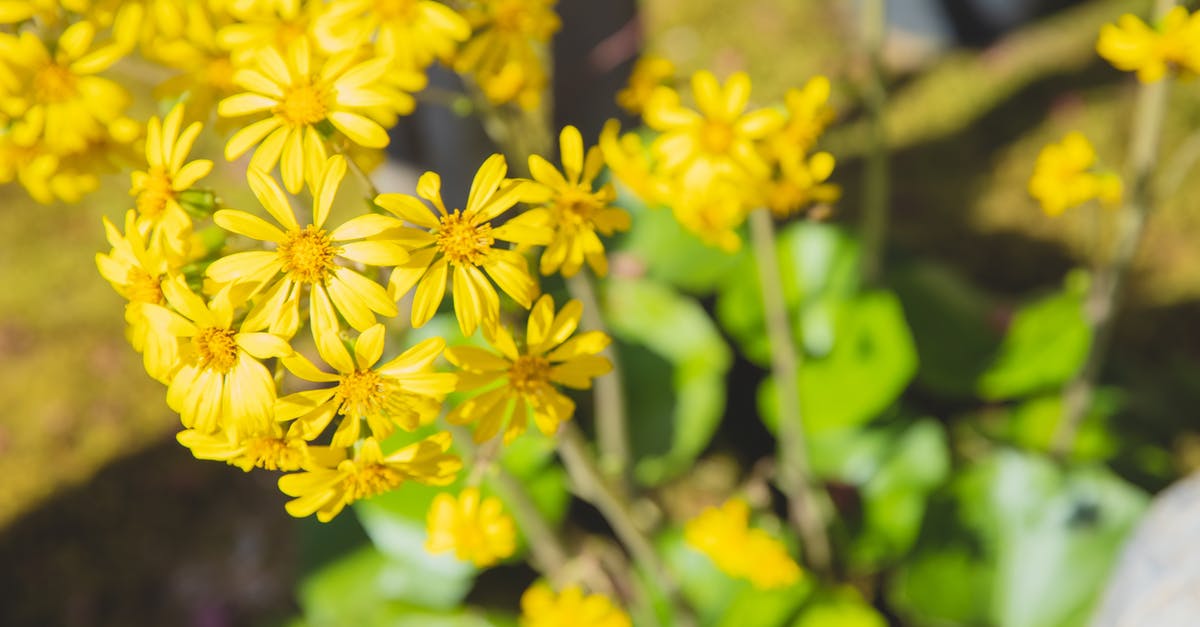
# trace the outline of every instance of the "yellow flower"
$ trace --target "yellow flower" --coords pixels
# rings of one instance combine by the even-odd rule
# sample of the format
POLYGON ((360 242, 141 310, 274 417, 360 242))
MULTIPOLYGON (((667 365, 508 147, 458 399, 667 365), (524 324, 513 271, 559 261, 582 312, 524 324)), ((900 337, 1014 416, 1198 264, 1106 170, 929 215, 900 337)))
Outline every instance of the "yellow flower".
POLYGON ((599 147, 591 147, 585 156, 581 134, 574 126, 565 126, 560 135, 560 154, 564 167, 561 173, 542 157, 535 155, 529 156, 529 167, 533 177, 549 197, 547 207, 555 232, 553 241, 541 255, 540 270, 543 275, 548 275, 560 269, 564 277, 571 277, 579 271, 585 259, 597 276, 604 276, 607 272, 607 262, 603 245, 596 232, 610 237, 614 232, 628 230, 630 226, 630 215, 622 209, 610 206, 617 194, 610 183, 596 189, 593 182, 603 168, 604 162, 599 147))
POLYGON ((56 24, 62 16, 60 14, 60 9, 79 14, 84 13, 88 8, 89 0, 0 0, 0 24, 13 24, 36 18, 49 24, 56 24))
MULTIPOLYGON (((180 413, 184 426, 205 433, 224 431, 233 436, 244 433, 261 433, 269 427, 275 397, 275 382, 267 368, 257 360, 288 355, 292 352, 286 341, 274 335, 234 330, 234 304, 230 301, 230 289, 221 290, 208 304, 190 290, 182 277, 177 275, 160 283, 168 308, 157 305, 144 305, 144 311, 154 326, 155 332, 181 341, 178 360, 167 393, 167 406, 180 413)), ((155 364, 154 371, 165 365, 155 364)))
POLYGON ((616 94, 616 101, 618 105, 630 113, 636 115, 641 114, 655 89, 671 80, 675 73, 675 67, 673 63, 665 58, 654 55, 642 55, 636 62, 633 68, 626 87, 616 94))
POLYGON ((672 196, 670 181, 658 175, 649 151, 638 134, 632 132, 621 135, 619 121, 610 118, 604 126, 599 136, 599 146, 607 166, 617 180, 648 204, 652 206, 667 204, 672 196))
POLYGON ((281 476, 277 484, 283 493, 295 498, 284 506, 290 515, 300 518, 316 513, 319 522, 329 522, 346 506, 356 501, 369 498, 396 488, 406 481, 414 481, 429 485, 449 485, 463 465, 457 456, 446 453, 451 443, 450 434, 442 432, 405 447, 384 458, 378 442, 372 438, 365 439, 353 459, 342 460, 334 469, 314 464, 303 472, 281 476))
POLYGON ((468 486, 456 499, 452 494, 438 493, 429 509, 427 521, 428 537, 426 548, 432 553, 441 553, 453 550, 458 560, 468 560, 478 567, 487 567, 514 554, 516 539, 515 526, 512 519, 505 513, 501 501, 494 497, 482 498, 478 488, 468 486))
POLYGON ((568 586, 557 594, 544 582, 539 581, 525 591, 521 600, 522 614, 520 618, 520 627, 630 627, 632 623, 628 615, 605 596, 598 594, 585 595, 579 586, 568 586))
POLYGON ((1119 202, 1122 194, 1120 180, 1115 174, 1096 171, 1096 154, 1091 144, 1081 133, 1071 132, 1060 143, 1046 145, 1038 155, 1034 171, 1028 185, 1029 193, 1039 201, 1045 213, 1051 216, 1059 215, 1068 209, 1093 199, 1099 199, 1106 204, 1113 205, 1119 202))
MULTIPOLYGON (((226 9, 235 22, 222 26, 217 33, 218 46, 230 51, 236 67, 252 66, 265 49, 287 50, 300 40, 306 40, 309 45, 316 44, 315 25, 329 5, 322 1, 292 0, 229 0, 226 9)), ((325 50, 329 52, 340 52, 341 50, 325 50)))
POLYGON ((184 106, 178 103, 163 120, 153 116, 148 123, 145 150, 149 170, 133 172, 130 193, 136 200, 139 229, 148 234, 151 245, 162 248, 165 252, 179 259, 186 257, 188 243, 192 229, 192 221, 179 203, 180 194, 189 189, 210 172, 213 166, 212 160, 202 159, 187 162, 188 155, 203 125, 197 121, 181 130, 184 113, 184 106))
POLYGON ((547 245, 552 239, 544 210, 530 210, 510 219, 501 226, 493 228, 491 223, 531 191, 532 182, 504 179, 508 167, 503 156, 495 154, 483 163, 474 178, 464 210, 447 211, 441 196, 441 179, 435 172, 425 172, 418 181, 417 194, 437 208, 436 215, 418 200, 405 194, 381 194, 375 200, 376 204, 423 229, 407 236, 414 244, 410 260, 394 269, 389 282, 389 293, 398 300, 416 286, 411 317, 413 327, 423 326, 436 312, 444 297, 448 277, 451 282, 455 313, 464 336, 473 334, 480 323, 493 324, 499 316, 499 296, 484 273, 521 306, 528 309, 539 292, 537 281, 530 275, 525 258, 517 252, 496 246, 498 240, 528 245, 547 245))
POLYGON ((237 132, 226 145, 225 158, 233 161, 257 144, 249 167, 267 172, 279 162, 285 187, 292 193, 300 192, 306 177, 312 182, 327 158, 325 142, 317 126, 326 121, 356 144, 373 148, 385 147, 390 140, 382 125, 356 111, 389 104, 390 100, 373 86, 388 70, 389 59, 377 57, 356 64, 356 51, 339 52, 326 60, 314 60, 307 39, 298 39, 289 47, 287 61, 276 48, 264 48, 258 53, 256 68, 236 71, 233 82, 247 91, 223 99, 218 106, 219 115, 229 117, 269 113, 269 117, 254 122, 237 132))
POLYGON ((545 45, 562 25, 553 8, 558 0, 482 0, 464 13, 473 30, 472 38, 464 45, 454 61, 454 68, 457 72, 472 75, 490 102, 497 105, 515 101, 525 109, 536 109, 540 104, 540 97, 548 81, 545 45))
POLYGON ((220 210, 213 215, 216 224, 229 231, 274 244, 274 250, 235 253, 217 260, 208 267, 206 275, 216 283, 257 284, 263 294, 244 322, 250 328, 269 328, 274 333, 291 338, 300 326, 299 304, 304 286, 309 288, 310 312, 317 311, 318 305, 329 301, 353 328, 362 331, 376 323, 375 314, 394 316, 399 312, 383 287, 355 271, 337 264, 338 257, 373 266, 391 266, 408 260, 408 254, 398 243, 387 241, 351 241, 377 235, 391 224, 378 221, 379 216, 366 215, 355 218, 330 231, 324 228, 335 196, 346 171, 345 158, 336 154, 327 161, 312 188, 313 205, 312 220, 307 226, 301 226, 284 192, 270 176, 254 169, 248 170, 248 182, 259 201, 282 229, 252 214, 235 210, 220 210))
POLYGON ((812 78, 800 89, 789 89, 785 96, 785 103, 787 111, 786 122, 782 129, 768 138, 768 146, 774 159, 783 159, 790 155, 804 154, 816 145, 818 139, 834 118, 834 110, 828 105, 831 89, 829 78, 819 75, 812 78))
POLYGON ((548 437, 554 435, 562 422, 571 419, 575 409, 574 402, 558 390, 557 385, 581 390, 590 388, 592 379, 611 371, 611 362, 599 354, 612 340, 601 331, 589 331, 572 338, 582 314, 582 304, 572 299, 555 315, 553 298, 544 294, 533 307, 528 318, 525 351, 520 351, 511 333, 499 326, 491 330, 485 329, 485 336, 498 353, 470 346, 453 347, 446 350, 446 359, 463 370, 459 376, 459 389, 465 391, 489 389, 459 405, 446 416, 451 424, 476 423, 475 440, 481 442, 492 439, 507 420, 504 438, 506 443, 525 431, 530 412, 539 430, 548 437))
POLYGON ((737 231, 746 219, 747 213, 746 198, 748 191, 725 179, 718 179, 705 186, 688 186, 681 190, 672 207, 673 214, 679 224, 697 236, 705 243, 727 252, 734 252, 740 249, 742 241, 737 231))
POLYGON ((382 55, 392 57, 400 67, 421 70, 427 67, 437 58, 450 58, 458 44, 470 37, 471 27, 464 18, 445 4, 431 0, 338 0, 317 22, 315 29, 317 38, 325 49, 332 50, 348 47, 349 42, 375 41, 382 55))
POLYGON ((835 163, 833 156, 825 152, 820 152, 809 157, 799 154, 785 156, 779 165, 779 173, 768 183, 765 204, 777 218, 784 219, 800 212, 812 203, 832 203, 840 198, 841 190, 839 186, 825 182, 833 171, 835 163))
POLYGON ((182 72, 161 83, 155 88, 154 95, 160 99, 177 99, 185 96, 193 116, 201 115, 206 119, 218 101, 234 93, 237 88, 233 81, 235 66, 230 52, 217 43, 217 30, 223 16, 209 4, 200 0, 190 0, 183 7, 185 22, 179 35, 153 46, 153 58, 165 65, 182 72))
POLYGON ((267 470, 288 472, 301 470, 310 458, 309 447, 304 439, 286 436, 278 424, 270 423, 265 432, 245 435, 232 439, 225 433, 211 434, 195 430, 185 430, 176 435, 178 442, 190 450, 197 459, 224 461, 247 472, 256 467, 267 470))
POLYGON ((397 425, 408 431, 416 429, 425 417, 436 416, 445 395, 453 390, 457 380, 454 374, 433 372, 433 362, 445 347, 444 339, 436 337, 422 341, 397 357, 375 367, 383 353, 386 330, 382 324, 376 324, 362 333, 355 344, 353 358, 338 336, 332 308, 325 302, 321 302, 319 311, 314 312, 313 328, 318 350, 325 362, 336 370, 332 373, 322 370, 298 353, 284 359, 283 364, 299 378, 318 383, 334 383, 332 387, 301 391, 279 399, 276 405, 276 420, 283 421, 296 419, 288 432, 289 436, 312 440, 322 434, 336 414, 342 418, 330 444, 336 448, 349 447, 359 440, 364 420, 369 435, 382 440, 391 434, 397 425))
POLYGON ((1181 69, 1193 73, 1200 73, 1200 12, 1191 14, 1184 7, 1176 6, 1164 18, 1157 29, 1153 29, 1136 16, 1129 14, 1122 15, 1116 24, 1107 24, 1102 27, 1097 43, 1097 52, 1119 70, 1136 71, 1139 80, 1144 83, 1160 80, 1170 68, 1181 69))
POLYGON ((685 525, 685 542, 709 557, 721 571, 733 577, 748 580, 757 588, 766 589, 787 587, 798 581, 801 575, 800 568, 788 554, 783 544, 771 537, 764 530, 748 528, 749 508, 745 501, 735 498, 728 501, 719 508, 710 507, 685 525))
POLYGON ((680 105, 679 93, 668 87, 658 87, 642 114, 649 127, 662 133, 653 143, 652 149, 663 170, 678 177, 684 186, 699 184, 715 177, 765 179, 769 173, 768 164, 758 152, 756 142, 782 127, 783 117, 775 110, 763 109, 746 113, 751 87, 750 77, 742 72, 734 73, 723 87, 711 72, 701 70, 691 77, 692 90, 699 112, 680 105))

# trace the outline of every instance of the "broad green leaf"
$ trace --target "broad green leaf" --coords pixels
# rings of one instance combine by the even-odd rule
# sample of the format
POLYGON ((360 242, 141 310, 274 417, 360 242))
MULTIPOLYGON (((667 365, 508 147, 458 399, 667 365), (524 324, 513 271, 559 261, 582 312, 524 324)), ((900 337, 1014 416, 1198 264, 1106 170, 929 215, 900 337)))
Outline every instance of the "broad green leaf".
POLYGON ((700 304, 662 284, 651 280, 613 279, 606 284, 605 312, 613 333, 624 345, 618 348, 630 356, 622 355, 631 441, 636 459, 635 476, 643 483, 656 484, 686 471, 700 452, 707 446, 719 422, 725 406, 725 375, 732 361, 729 348, 700 304))
POLYGON ((888 596, 891 605, 916 625, 976 625, 989 623, 992 590, 993 568, 985 556, 974 553, 966 546, 953 546, 925 550, 914 555, 903 563, 889 582, 888 596))
POLYGON ((799 617, 792 623, 790 627, 887 627, 888 623, 882 615, 863 600, 857 592, 848 587, 833 594, 826 594, 818 597, 805 606, 799 617))
MULTIPOLYGON (((1045 452, 1050 450, 1056 432, 1063 418, 1062 394, 1053 393, 1028 399, 1015 407, 1007 424, 1007 434, 1014 444, 1029 450, 1045 452)), ((1113 457, 1118 451, 1120 444, 1115 434, 1111 431, 1109 419, 1121 407, 1121 395, 1119 390, 1114 388, 1102 388, 1096 391, 1091 409, 1080 424, 1071 453, 1073 461, 1101 461, 1113 457)))

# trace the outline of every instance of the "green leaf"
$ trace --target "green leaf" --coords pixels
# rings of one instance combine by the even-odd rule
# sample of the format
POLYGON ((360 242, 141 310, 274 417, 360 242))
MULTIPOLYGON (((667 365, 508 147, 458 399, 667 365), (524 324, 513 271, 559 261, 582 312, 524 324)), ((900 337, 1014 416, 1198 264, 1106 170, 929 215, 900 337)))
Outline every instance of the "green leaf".
MULTIPOLYGON (((1014 444, 1026 449, 1044 452, 1050 451, 1054 436, 1063 417, 1062 394, 1055 393, 1028 399, 1014 408, 1010 419, 1006 424, 1009 437, 1014 444)), ((1109 418, 1115 414, 1122 404, 1120 391, 1115 388, 1101 388, 1096 391, 1092 407, 1081 423, 1070 455, 1073 461, 1102 461, 1111 458, 1117 454, 1120 444, 1117 438, 1109 428, 1109 418)))
POLYGON ((1023 397, 1061 387, 1079 371, 1086 358, 1090 343, 1090 332, 1084 316, 1083 305, 1088 283, 1080 274, 1069 276, 1063 291, 1048 296, 1023 307, 1016 312, 995 359, 978 380, 979 394, 989 400, 1003 400, 1023 397))
POLYGON ((712 321, 698 302, 660 283, 646 279, 613 279, 605 285, 605 314, 614 336, 624 344, 618 348, 635 357, 622 356, 631 442, 636 460, 635 475, 641 483, 656 484, 685 472, 708 444, 723 414, 725 403, 725 375, 731 363, 730 352, 712 321))
POLYGON ((888 597, 891 605, 910 619, 912 624, 930 624, 972 625, 989 623, 993 573, 992 565, 985 558, 962 546, 951 546, 922 551, 904 562, 889 583, 888 597))
POLYGON ((835 594, 822 596, 807 605, 799 617, 792 623, 792 627, 886 627, 888 623, 885 618, 863 600, 857 592, 850 588, 844 588, 835 594))

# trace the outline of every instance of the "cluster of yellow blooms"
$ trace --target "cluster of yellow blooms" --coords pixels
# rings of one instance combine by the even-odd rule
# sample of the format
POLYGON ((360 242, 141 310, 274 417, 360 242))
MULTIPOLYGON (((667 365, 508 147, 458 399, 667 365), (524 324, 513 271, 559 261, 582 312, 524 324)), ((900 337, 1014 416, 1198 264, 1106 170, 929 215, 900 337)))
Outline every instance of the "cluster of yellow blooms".
POLYGON ((607 597, 599 594, 586 594, 577 586, 568 586, 556 594, 545 582, 537 582, 523 594, 521 601, 522 613, 520 627, 630 627, 632 623, 629 617, 625 612, 613 605, 607 597))
POLYGON ((691 95, 696 108, 684 105, 679 91, 670 83, 674 67, 662 58, 646 57, 636 65, 628 87, 619 94, 619 103, 629 111, 640 113, 647 127, 658 134, 647 148, 637 133, 619 134, 619 125, 611 120, 601 133, 600 144, 607 162, 617 178, 651 206, 669 205, 679 223, 708 243, 732 252, 742 245, 737 230, 751 210, 766 206, 778 219, 794 215, 817 203, 834 202, 840 195, 840 188, 828 182, 836 160, 827 152, 812 152, 818 138, 835 115, 829 106, 830 82, 823 76, 814 77, 804 87, 787 92, 784 107, 750 109, 751 79, 744 73, 735 73, 723 84, 709 71, 700 71, 691 76, 691 95))
POLYGON ((1095 152, 1090 142, 1080 132, 1071 132, 1063 138, 1061 142, 1043 147, 1038 156, 1033 174, 1028 184, 1028 191, 1041 205, 1046 214, 1052 216, 1061 215, 1066 209, 1097 199, 1107 206, 1113 206, 1120 202, 1122 195, 1122 183, 1115 173, 1097 168, 1095 152))
POLYGON ((746 579, 759 589, 771 589, 791 586, 800 579, 802 572, 783 544, 762 530, 749 528, 749 505, 743 500, 734 497, 719 507, 710 507, 686 524, 684 542, 708 556, 721 571, 735 578, 746 579))

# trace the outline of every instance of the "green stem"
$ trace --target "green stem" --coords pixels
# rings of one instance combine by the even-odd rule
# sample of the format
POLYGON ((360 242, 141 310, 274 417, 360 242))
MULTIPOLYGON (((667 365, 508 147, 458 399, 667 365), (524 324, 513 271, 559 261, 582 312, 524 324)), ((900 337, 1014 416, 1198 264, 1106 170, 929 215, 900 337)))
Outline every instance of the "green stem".
POLYGON ((804 553, 813 569, 822 575, 830 573, 832 559, 831 548, 817 494, 812 482, 802 415, 798 382, 799 357, 791 331, 784 296, 772 216, 766 208, 752 211, 749 217, 754 254, 758 268, 766 326, 771 348, 771 368, 778 396, 779 410, 778 434, 779 456, 778 484, 789 500, 789 518, 801 538, 804 553))
MULTIPOLYGON (((1066 458, 1073 450, 1079 429, 1093 402, 1097 379, 1110 345, 1114 321, 1125 280, 1141 239, 1146 219, 1155 204, 1152 177, 1156 166, 1166 109, 1170 78, 1165 78, 1154 83, 1139 86, 1135 107, 1126 177, 1128 199, 1118 215, 1116 241, 1112 256, 1092 280, 1084 306, 1084 314, 1090 329, 1091 344, 1083 367, 1065 389, 1063 399, 1063 415, 1052 440, 1051 452, 1060 459, 1066 458)), ((1175 4, 1174 0, 1156 0, 1154 20, 1160 20, 1175 4)))
POLYGON ((865 0, 861 8, 861 34, 869 68, 869 74, 864 96, 869 118, 870 143, 865 168, 863 211, 860 224, 862 243, 861 275, 866 283, 878 282, 886 250, 886 235, 888 227, 890 186, 889 157, 886 118, 887 96, 883 65, 882 49, 886 26, 886 0, 865 0))
MULTIPOLYGON (((630 455, 624 390, 619 358, 614 345, 610 343, 601 354, 612 363, 612 372, 594 380, 597 443, 600 454, 599 465, 606 478, 616 484, 624 492, 628 491, 630 464, 630 455)), ((583 306, 582 322, 585 329, 599 331, 610 335, 601 315, 601 310, 592 279, 587 270, 583 269, 578 273, 568 278, 566 282, 572 297, 580 301, 583 306)))

